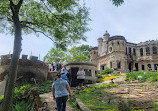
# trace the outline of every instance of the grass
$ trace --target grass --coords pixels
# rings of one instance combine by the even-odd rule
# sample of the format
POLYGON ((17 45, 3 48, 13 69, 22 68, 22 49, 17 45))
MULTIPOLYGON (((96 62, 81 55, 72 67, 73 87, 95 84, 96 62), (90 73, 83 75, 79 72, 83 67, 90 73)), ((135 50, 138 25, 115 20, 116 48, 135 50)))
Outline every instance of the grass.
POLYGON ((150 82, 154 82, 158 81, 158 72, 143 72, 140 71, 136 72, 131 72, 126 74, 126 78, 128 78, 128 80, 137 80, 150 82))
POLYGON ((158 104, 154 102, 151 102, 148 104, 154 108, 158 108, 158 104))
MULTIPOLYGON (((79 92, 79 93, 78 95, 75 91, 73 94, 83 102, 86 107, 93 111, 118 111, 117 106, 116 106, 112 104, 108 104, 107 102, 107 104, 102 101, 105 96, 106 95, 110 95, 110 93, 108 93, 105 89, 107 88, 119 86, 117 84, 109 85, 111 84, 106 84, 104 85, 98 85, 90 86, 89 88, 85 88, 85 89, 79 92)), ((75 105, 77 104, 73 101, 73 102, 75 105)))

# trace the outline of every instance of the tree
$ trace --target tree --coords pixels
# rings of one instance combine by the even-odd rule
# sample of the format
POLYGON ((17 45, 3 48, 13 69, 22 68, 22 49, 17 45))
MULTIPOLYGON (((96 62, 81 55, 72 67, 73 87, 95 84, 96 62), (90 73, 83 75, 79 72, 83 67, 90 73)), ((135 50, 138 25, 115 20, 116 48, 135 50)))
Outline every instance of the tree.
POLYGON ((44 61, 49 63, 53 63, 51 62, 55 60, 56 62, 60 60, 64 61, 65 59, 65 55, 66 57, 65 52, 65 51, 59 48, 58 49, 52 48, 46 55, 45 57, 44 55, 44 61))
MULTIPOLYGON (((1 25, 0 29, 2 33, 5 32, 10 33, 7 31, 11 31, 9 32, 14 35, 14 39, 13 54, 12 59, 10 65, 10 70, 8 76, 8 78, 5 90, 4 99, 2 107, 2 111, 11 111, 14 91, 14 85, 16 80, 19 58, 20 54, 22 49, 21 50, 22 33, 29 34, 33 32, 38 36, 39 34, 43 34, 44 35, 53 41, 56 46, 57 47, 66 48, 67 45, 75 42, 80 39, 85 40, 84 32, 88 31, 87 25, 87 21, 89 21, 88 15, 88 11, 84 5, 83 7, 79 5, 79 0, 24 0, 0 0, 0 15, 1 25)), ((112 0, 115 5, 120 5, 120 3, 124 0, 112 0)))
POLYGON ((82 45, 77 47, 73 47, 69 50, 71 58, 71 59, 66 60, 68 61, 89 61, 90 57, 90 50, 91 46, 87 45, 83 45, 85 44, 82 45))
POLYGON ((87 23, 90 19, 88 17, 88 12, 85 6, 79 4, 79 0, 25 0, 27 1, 21 0, 0 0, 0 8, 1 32, 3 32, 10 33, 7 31, 11 31, 9 32, 14 35, 14 41, 13 54, 12 59, 10 65, 10 70, 8 76, 8 78, 5 90, 4 99, 2 107, 2 111, 11 111, 14 92, 14 85, 16 81, 17 72, 19 59, 20 54, 22 49, 21 50, 22 33, 27 34, 33 33, 34 32, 38 37, 40 33, 41 34, 45 35, 45 36, 53 41, 56 46, 57 47, 66 48, 67 45, 75 42, 79 40, 85 40, 84 32, 88 31, 87 24, 87 23))
POLYGON ((67 62, 72 61, 89 61, 90 57, 89 51, 90 51, 91 46, 87 45, 82 45, 77 47, 75 46, 73 47, 69 50, 63 50, 58 48, 58 49, 53 48, 48 52, 44 58, 44 61, 46 61, 50 63, 54 60, 57 61, 61 60, 64 61, 69 61, 67 62))

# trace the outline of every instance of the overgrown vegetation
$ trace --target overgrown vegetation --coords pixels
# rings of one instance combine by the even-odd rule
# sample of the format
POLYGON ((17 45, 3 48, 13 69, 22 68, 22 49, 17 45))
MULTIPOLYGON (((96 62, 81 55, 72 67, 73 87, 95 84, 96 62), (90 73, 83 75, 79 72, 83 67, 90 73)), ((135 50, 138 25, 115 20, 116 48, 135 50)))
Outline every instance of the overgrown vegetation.
POLYGON ((14 105, 13 106, 12 111, 30 111, 31 109, 31 104, 27 103, 23 101, 22 101, 14 105))
MULTIPOLYGON (((31 109, 31 104, 29 104, 23 101, 22 101, 18 103, 13 105, 12 110, 13 111, 30 111, 31 109)), ((1 111, 2 105, 0 103, 0 111, 1 111)))
POLYGON ((114 70, 110 68, 107 68, 105 69, 98 74, 102 75, 109 74, 113 72, 114 70))
MULTIPOLYGON (((51 91, 51 89, 52 81, 45 81, 43 82, 42 82, 38 84, 26 84, 15 88, 14 93, 14 99, 16 102, 13 106, 12 111, 29 111, 31 107, 31 104, 28 103, 24 101, 18 101, 22 99, 22 96, 24 96, 24 94, 27 90, 28 91, 32 88, 38 88, 39 94, 47 93, 51 91)), ((0 101, 3 101, 4 97, 5 96, 1 96, 0 99, 0 101)), ((1 109, 1 105, 0 103, 0 107, 1 109)))
POLYGON ((139 71, 137 72, 131 72, 126 74, 126 78, 129 80, 137 80, 150 82, 154 82, 158 81, 158 72, 143 72, 139 71))
POLYGON ((100 72, 99 71, 97 82, 99 83, 100 82, 109 81, 109 80, 118 78, 120 75, 120 73, 113 73, 114 70, 110 68, 106 68, 106 69, 100 72))
MULTIPOLYGON (((78 92, 76 92, 78 91, 74 92, 75 97, 79 98, 84 104, 84 105, 92 111, 104 111, 102 110, 107 111, 105 110, 112 111, 118 111, 117 106, 109 102, 110 103, 105 103, 103 102, 103 98, 108 95, 110 101, 110 95, 112 95, 105 90, 107 88, 113 87, 117 87, 119 85, 115 84, 111 85, 110 84, 106 84, 104 85, 97 85, 91 86, 88 88, 86 88, 78 92)), ((71 99, 68 101, 75 106, 77 106, 77 102, 76 104, 75 100, 71 99)))

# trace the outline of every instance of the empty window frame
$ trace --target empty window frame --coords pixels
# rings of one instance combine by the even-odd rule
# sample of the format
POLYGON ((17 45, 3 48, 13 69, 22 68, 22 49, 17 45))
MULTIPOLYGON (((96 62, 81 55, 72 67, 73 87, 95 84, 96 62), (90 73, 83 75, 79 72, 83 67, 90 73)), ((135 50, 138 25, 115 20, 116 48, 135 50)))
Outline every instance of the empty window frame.
POLYGON ((155 46, 152 47, 153 54, 157 54, 157 47, 155 46))
POLYGON ((135 57, 136 55, 136 50, 137 49, 133 48, 133 53, 135 57))
POLYGON ((110 68, 112 68, 112 62, 110 62, 110 68))
POLYGON ((131 56, 131 48, 129 46, 129 53, 131 56))
POLYGON ((150 55, 150 48, 148 47, 146 47, 146 55, 150 55))
POLYGON ((145 68, 143 64, 142 66, 142 70, 145 70, 145 68))
POLYGON ((121 62, 119 60, 117 63, 117 68, 120 69, 121 67, 121 62))
POLYGON ((143 56, 143 48, 140 48, 140 56, 143 56))

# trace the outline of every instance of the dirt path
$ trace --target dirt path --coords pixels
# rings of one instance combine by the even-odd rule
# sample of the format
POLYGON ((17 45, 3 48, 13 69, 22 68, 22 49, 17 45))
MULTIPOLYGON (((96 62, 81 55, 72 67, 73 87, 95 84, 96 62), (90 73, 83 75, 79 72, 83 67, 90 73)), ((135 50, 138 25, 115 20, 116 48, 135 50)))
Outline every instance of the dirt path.
MULTIPOLYGON (((56 105, 55 101, 53 99, 52 92, 48 93, 46 93, 39 96, 43 99, 42 100, 47 102, 48 104, 48 111, 58 111, 55 109, 56 105)), ((66 111, 73 111, 73 109, 67 101, 66 111)))

